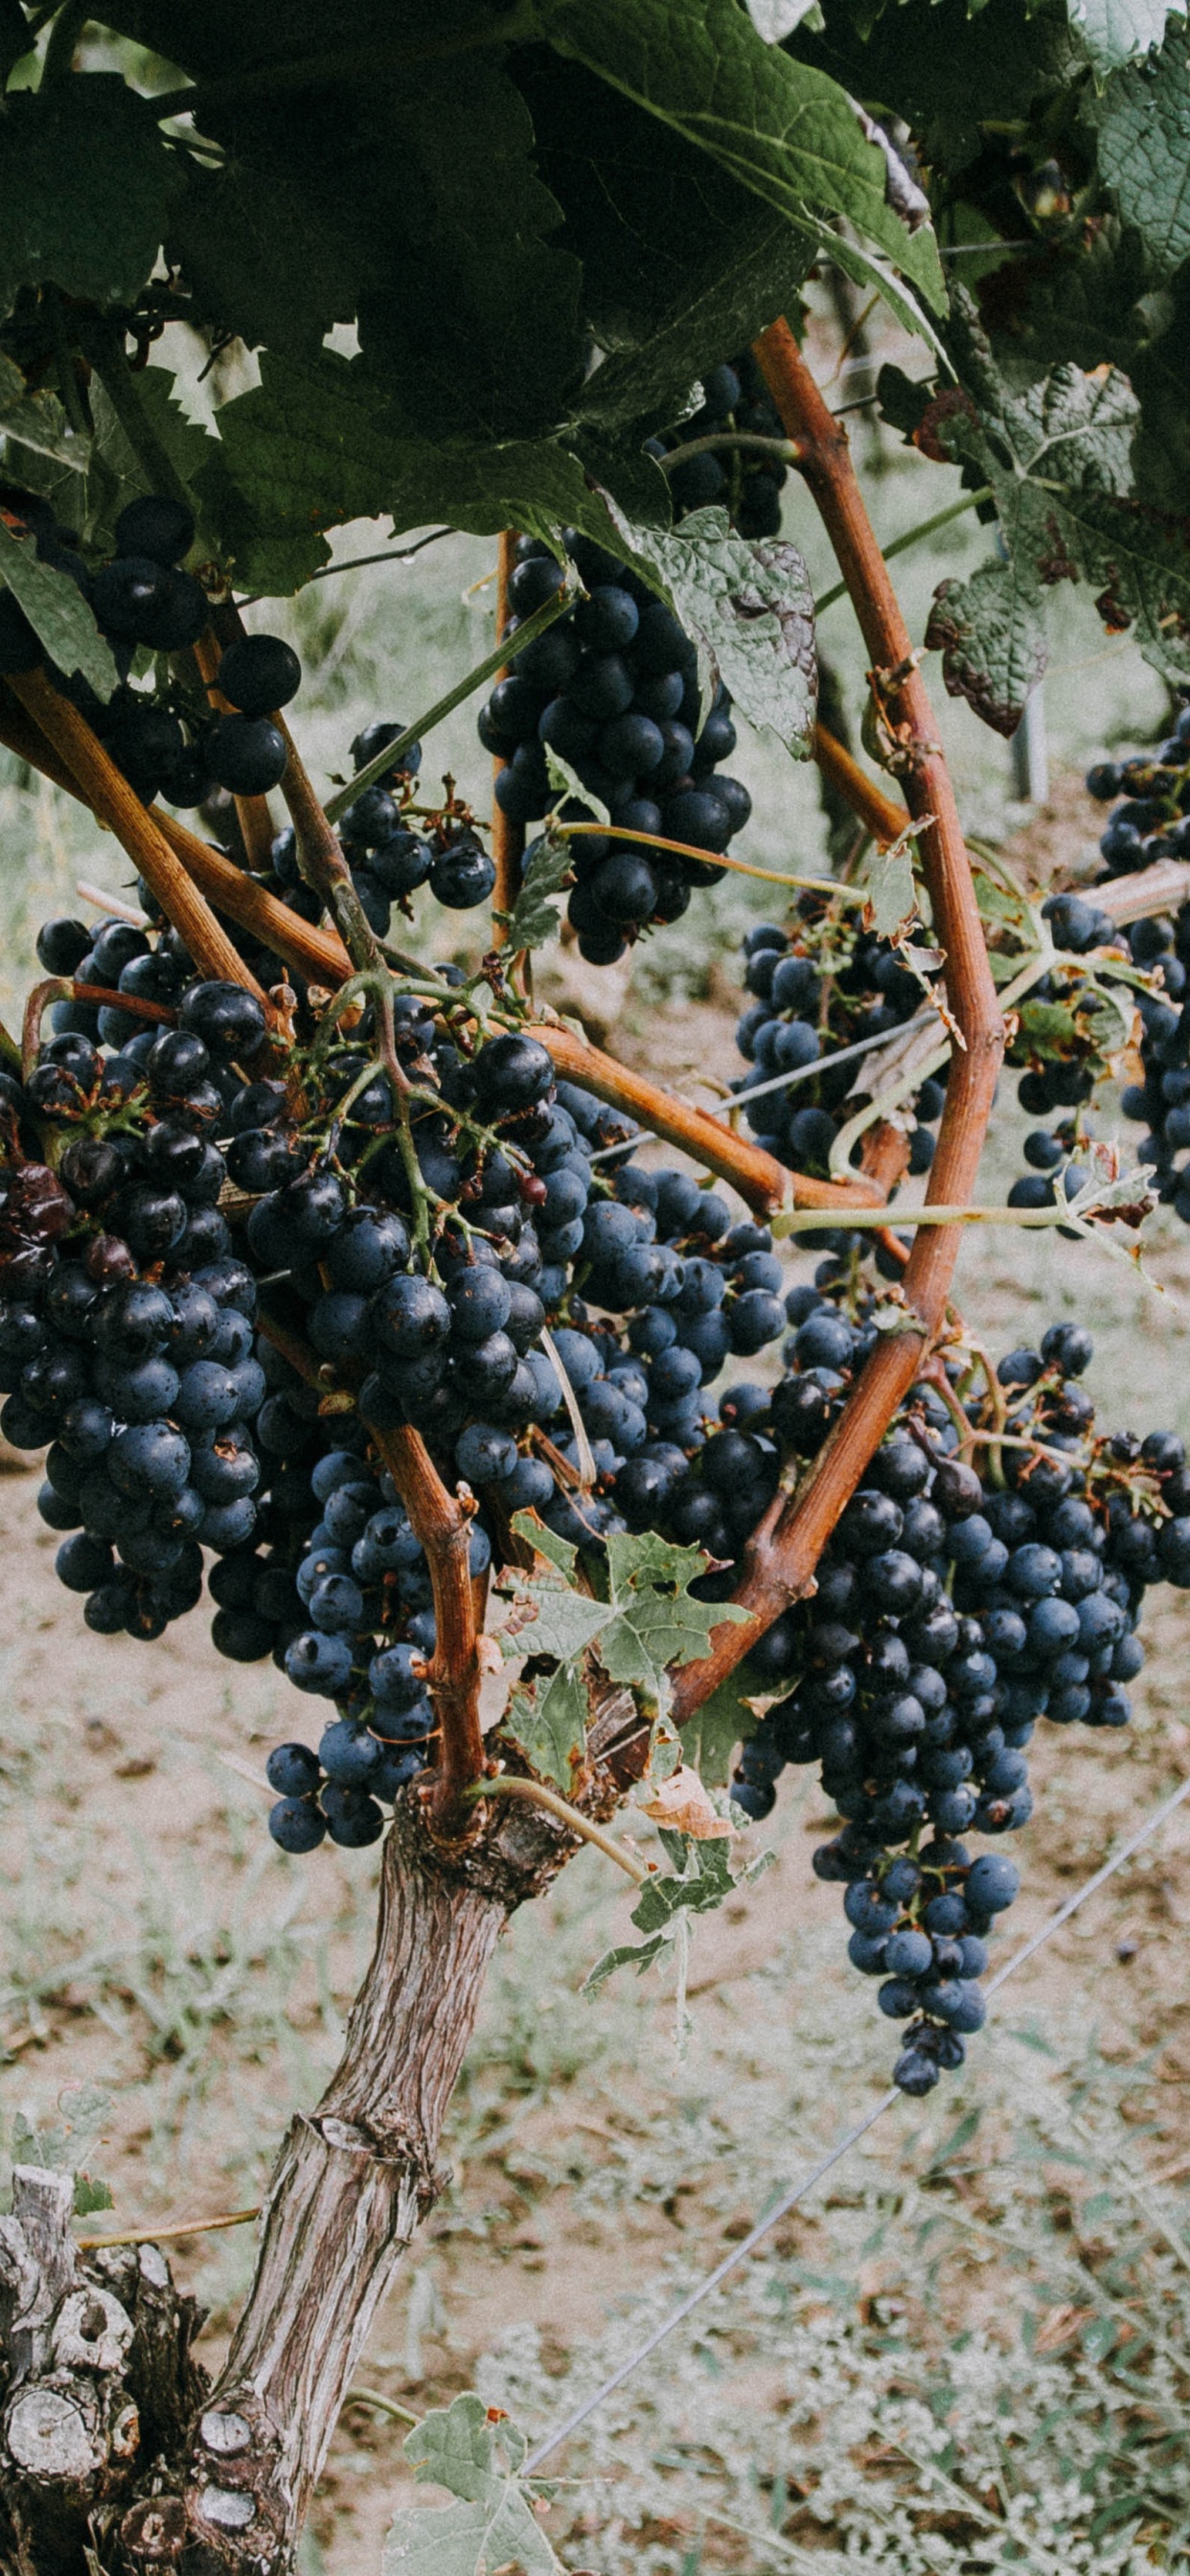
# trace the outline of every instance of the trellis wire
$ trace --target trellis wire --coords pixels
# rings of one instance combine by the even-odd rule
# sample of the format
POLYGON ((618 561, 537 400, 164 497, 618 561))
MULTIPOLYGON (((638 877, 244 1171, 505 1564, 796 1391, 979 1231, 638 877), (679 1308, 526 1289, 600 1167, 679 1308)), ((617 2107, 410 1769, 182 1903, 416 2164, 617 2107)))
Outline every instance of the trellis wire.
MULTIPOLYGON (((759 1097, 811 1080, 833 1070, 836 1066, 879 1047, 888 1048, 893 1041, 937 1023, 937 1013, 931 1008, 923 1011, 893 1031, 883 1030, 832 1052, 805 1065, 789 1069, 761 1083, 745 1087, 706 1114, 719 1118, 728 1118, 759 1097)), ((593 1166, 625 1152, 625 1142, 601 1149, 589 1158, 593 1166)))
MULTIPOLYGON (((681 2301, 633 2354, 555 2430, 545 2436, 530 2452, 524 2464, 525 2473, 533 2472, 606 2401, 760 2242, 768 2232, 810 2192, 903 2096, 895 2085, 842 2138, 681 2301)), ((1003 1966, 984 1988, 988 1996, 1004 1985, 1147 1840, 1190 1795, 1189 1776, 1117 1852, 1096 1871, 1003 1966)))

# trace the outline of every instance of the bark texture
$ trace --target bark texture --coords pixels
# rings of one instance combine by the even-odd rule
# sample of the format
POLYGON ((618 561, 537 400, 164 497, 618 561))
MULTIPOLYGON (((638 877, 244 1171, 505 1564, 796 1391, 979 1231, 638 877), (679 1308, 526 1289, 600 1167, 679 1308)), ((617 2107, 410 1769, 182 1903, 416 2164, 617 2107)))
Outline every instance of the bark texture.
MULTIPOLYGON (((494 1809, 472 1841, 449 1850, 432 1839, 425 1800, 410 1794, 385 1843, 376 1948, 350 2019, 342 2060, 317 2108, 294 2119, 281 2148, 263 2211, 256 2274, 223 2372, 212 2390, 189 2356, 199 2314, 174 2288, 158 2247, 114 2248, 81 2257, 70 2236, 71 2178, 20 2168, 11 2217, 0 2220, 0 2576, 137 2576, 168 2567, 183 2576, 288 2576, 304 2514, 374 2314, 401 2256, 450 2177, 438 2159, 441 2132, 498 1936, 514 1908, 543 1892, 577 1844, 546 1811, 511 1802, 494 1809)), ((630 1696, 608 1694, 591 1725, 592 1766, 582 1803, 594 1817, 612 1813, 642 1751, 641 1723, 630 1696)))

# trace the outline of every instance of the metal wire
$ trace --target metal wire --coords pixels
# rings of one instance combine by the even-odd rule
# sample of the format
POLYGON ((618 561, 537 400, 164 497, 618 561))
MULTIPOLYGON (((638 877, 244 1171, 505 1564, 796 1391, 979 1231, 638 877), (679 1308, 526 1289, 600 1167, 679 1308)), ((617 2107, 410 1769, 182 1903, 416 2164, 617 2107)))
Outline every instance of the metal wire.
MULTIPOLYGON (((895 1040, 937 1023, 937 1013, 931 1008, 927 1008, 893 1030, 880 1031, 802 1066, 792 1068, 761 1083, 744 1087, 727 1101, 704 1113, 719 1119, 728 1118, 759 1097, 811 1080, 830 1071, 835 1067, 878 1047, 887 1047, 895 1040)), ((620 1143, 600 1150, 589 1158, 593 1166, 625 1152, 632 1139, 626 1139, 620 1143)))
MULTIPOLYGON (((697 2284, 623 2364, 557 2428, 542 2438, 529 2454, 523 2467, 531 2474, 606 2401, 755 2247, 839 2162, 903 2096, 895 2085, 787 2192, 717 2266, 697 2284)), ((1151 1836, 1190 1795, 1189 1776, 1108 1861, 1103 1864, 998 1971, 984 1989, 988 1996, 1001 1987, 1151 1836)))

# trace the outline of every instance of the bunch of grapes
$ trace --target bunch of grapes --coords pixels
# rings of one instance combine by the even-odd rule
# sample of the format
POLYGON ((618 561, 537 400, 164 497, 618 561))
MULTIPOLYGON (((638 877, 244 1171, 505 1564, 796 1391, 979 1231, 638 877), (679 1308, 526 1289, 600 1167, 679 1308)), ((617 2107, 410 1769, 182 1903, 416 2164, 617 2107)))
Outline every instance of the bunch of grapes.
MULTIPOLYGON (((272 1028, 253 992, 203 977, 144 886, 145 921, 47 922, 37 944, 47 975, 67 981, 33 1062, 0 1074, 0 1429, 18 1447, 48 1450, 39 1512, 62 1537, 57 1570, 95 1632, 152 1639, 209 1593, 215 1645, 236 1662, 272 1657, 300 1691, 329 1704, 318 1746, 287 1742, 269 1756, 273 1836, 289 1852, 374 1842, 388 1805, 433 1757, 435 1621, 431 1570, 391 1470, 386 1441, 412 1427, 467 1515, 473 1579, 511 1561, 513 1515, 526 1509, 589 1555, 625 1527, 703 1549, 700 1598, 729 1596, 759 1523, 827 1438, 877 1337, 876 1287, 860 1240, 836 1233, 811 1287, 786 1288, 771 1233, 684 1172, 639 1161, 634 1124, 555 1072, 547 1049, 521 1027, 485 1030, 459 967, 397 973, 339 1003, 281 982, 269 950, 237 933, 244 960, 285 1006, 272 1028), (781 1376, 712 1392, 727 1363, 756 1358, 786 1334, 781 1376)), ((973 1360, 915 1385, 820 1561, 816 1591, 753 1642, 743 1680, 773 1703, 744 1747, 733 1793, 749 1816, 768 1813, 785 1762, 817 1762, 844 1826, 815 1866, 846 1883, 853 1959, 881 1979, 881 2008, 908 2024, 896 2081, 924 2092, 980 2023, 985 1934, 1015 1893, 1015 1872, 994 1852, 971 1861, 962 1835, 1013 1831, 1031 1812, 1025 1749, 1037 1721, 1126 1724, 1143 1589, 1159 1576, 1190 1588, 1190 1472, 1173 1435, 1101 1437, 1082 1382, 1091 1342, 1065 1324, 972 1393, 973 1360)), ((923 986, 897 953, 819 895, 801 898, 790 931, 761 924, 746 941, 745 1115, 787 1164, 826 1169, 853 1069, 823 1058, 894 1034, 917 1009, 923 986), (787 1076, 804 1075, 811 1099, 785 1103, 787 1076)), ((453 799, 423 835, 411 830, 409 751, 345 818, 357 891, 374 918, 423 882, 449 907, 490 863, 453 799)), ((257 637, 225 654, 219 678, 249 724, 283 677, 278 639, 257 637)), ((1093 910, 1065 896, 1049 909, 1055 937, 1076 957, 1103 935, 1093 910)), ((281 834, 274 873, 306 917, 319 911, 281 834)), ((919 1087, 912 1169, 927 1167, 938 1085, 919 1087)), ((396 742, 400 727, 372 725, 352 748, 363 766, 396 742)))
POLYGON ((472 1500, 471 1571, 478 1578, 506 1548, 511 1514, 526 1507, 582 1545, 623 1524, 614 1488, 631 1461, 639 1481, 679 1467, 702 1438, 701 1392, 731 1356, 755 1354, 785 1327, 771 1237, 677 1170, 648 1172, 630 1159, 632 1124, 554 1074, 547 1050, 515 1030, 481 1042, 456 968, 393 995, 394 1036, 409 1125, 403 1130, 369 1006, 349 1029, 299 1003, 303 1040, 278 1048, 253 995, 196 977, 174 931, 110 919, 94 934, 66 919, 42 929, 41 963, 112 998, 65 999, 25 1081, 3 1075, 4 1191, 0 1294, 0 1427, 18 1447, 49 1447, 41 1515, 64 1536, 57 1567, 96 1631, 153 1638, 200 1599, 206 1548, 215 1645, 237 1661, 272 1655, 299 1688, 337 1704, 318 1750, 279 1748, 273 1832, 290 1849, 374 1839, 386 1798, 424 1761, 433 1716, 423 1683, 436 1638, 428 1569, 377 1444, 400 1424, 420 1430, 445 1480, 472 1500))
MULTIPOLYGON (((724 507, 740 535, 751 540, 778 536, 781 524, 781 494, 789 471, 783 461, 746 448, 726 446, 683 459, 667 478, 676 519, 707 506, 724 507)), ((692 441, 735 433, 781 440, 784 428, 754 357, 746 351, 731 362, 715 366, 702 379, 703 400, 699 408, 665 438, 648 441, 648 451, 662 461, 671 451, 692 441)))
MULTIPOLYGON (((517 824, 534 822, 560 803, 547 766, 547 746, 601 805, 618 831, 677 841, 706 852, 706 858, 684 858, 639 841, 593 832, 572 842, 575 882, 567 905, 584 959, 600 965, 613 963, 645 924, 673 922, 685 911, 694 884, 714 885, 725 873, 716 862, 752 812, 747 788, 719 770, 737 744, 727 693, 720 689, 699 731, 700 692, 694 647, 669 609, 630 571, 586 538, 567 532, 566 544, 588 596, 518 654, 511 674, 497 683, 478 718, 481 742, 505 762, 494 791, 502 811, 517 824)), ((543 544, 523 537, 509 583, 510 639, 521 621, 561 589, 565 571, 543 544)), ((595 820, 579 796, 563 802, 565 820, 595 820)))
MULTIPOLYGON (((1066 1323, 1000 1361, 996 1384, 967 1395, 971 1364, 947 1362, 948 1399, 927 1379, 913 1387, 818 1564, 814 1597, 784 1613, 753 1646, 743 1674, 756 1693, 781 1692, 744 1746, 732 1794, 753 1818, 768 1814, 784 1766, 813 1763, 845 1822, 840 1836, 814 1856, 818 1875, 845 1883, 852 1963, 880 1979, 880 2009, 908 2026, 894 2073, 905 2090, 922 2093, 963 2056, 964 2035, 982 2026, 986 1932, 1017 1891, 1016 1869, 992 1854, 972 1861, 963 1834, 1017 1831, 1033 1812, 1025 1752, 1038 1719, 1120 1728, 1132 1714, 1127 1688, 1144 1661, 1136 1630, 1147 1585, 1161 1579, 1190 1588, 1190 1472, 1175 1434, 1099 1435, 1082 1377, 1093 1353, 1089 1334, 1066 1323), (964 1415, 981 1468, 965 1454, 964 1415)), ((670 1498, 667 1526, 733 1558, 746 1541, 742 1494, 763 1508, 788 1468, 818 1454, 876 1337, 874 1293, 851 1256, 823 1263, 818 1286, 791 1290, 784 1374, 774 1390, 735 1388, 735 1424, 713 1436, 670 1498)))
MULTIPOLYGON (((1094 903, 1093 888, 1088 898, 1063 893, 1043 905, 1056 945, 1077 955, 1113 946, 1151 981, 1134 995, 1141 1026, 1142 1081, 1125 1086, 1119 1103, 1126 1119, 1142 1127, 1137 1160, 1151 1169, 1156 1192, 1185 1222, 1190 1217, 1190 1016, 1186 1008, 1187 971, 1190 966, 1190 903, 1170 915, 1143 917, 1122 933, 1094 903)), ((1141 871, 1161 860, 1190 858, 1190 707, 1181 710, 1169 735, 1149 752, 1092 766, 1085 784, 1094 799, 1115 806, 1099 843, 1104 863, 1101 883, 1141 871)), ((1014 1205, 1048 1205, 1063 1185, 1072 1194, 1087 1174, 1076 1158, 1088 1132, 1084 1112, 1103 1074, 1092 1043, 1075 1059, 1032 1069, 1020 1084, 1019 1097, 1026 1110, 1047 1113, 1060 1106, 1074 1110, 1075 1116, 1029 1134, 1024 1151, 1033 1171, 1011 1193, 1014 1205)), ((1077 992, 1066 980, 1062 997, 1077 1006, 1077 992)), ((1051 998, 1052 985, 1035 987, 1035 1000, 1051 998)))
POLYGON ((1086 777, 1087 790, 1096 802, 1114 807, 1100 841, 1105 877, 1112 878, 1140 871, 1164 858, 1190 859, 1190 707, 1182 708, 1169 735, 1147 753, 1139 753, 1121 762, 1105 761, 1093 765, 1086 777))
MULTIPOLYGON (((853 908, 841 909, 831 898, 807 892, 797 899, 791 932, 766 922, 749 930, 743 942, 745 987, 756 998, 737 1023, 736 1044, 751 1068, 734 1086, 758 1143, 791 1169, 826 1175, 837 1134, 865 1097, 863 1057, 832 1063, 838 1052, 891 1036, 923 1009, 928 991, 890 942, 863 931, 853 908)), ((912 1174, 927 1171, 934 1155, 933 1126, 942 1112, 944 1089, 931 1079, 917 1087, 908 1168, 912 1174)))

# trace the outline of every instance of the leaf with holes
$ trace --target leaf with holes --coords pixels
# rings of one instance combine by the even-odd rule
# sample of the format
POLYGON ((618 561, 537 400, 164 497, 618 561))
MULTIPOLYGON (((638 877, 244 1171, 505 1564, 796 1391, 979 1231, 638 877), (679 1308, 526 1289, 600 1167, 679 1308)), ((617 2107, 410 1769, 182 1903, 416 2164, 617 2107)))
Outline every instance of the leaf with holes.
POLYGON ((519 1746, 535 1772, 567 1794, 571 1792, 575 1767, 585 1755, 587 1695, 580 1672, 570 1663, 560 1665, 552 1676, 515 1686, 501 1727, 519 1746))
POLYGON ((598 1645, 599 1660, 611 1681, 642 1687, 659 1705, 667 1696, 667 1666, 690 1663, 706 1653, 715 1627, 747 1618, 747 1613, 732 1603, 709 1604, 692 1599, 688 1585, 707 1569, 705 1553, 696 1547, 675 1546, 652 1533, 636 1535, 622 1532, 609 1535, 607 1545, 612 1600, 609 1621, 598 1645))
POLYGON ((968 581, 948 577, 936 588, 925 635, 926 650, 941 651, 943 682, 949 695, 965 698, 982 721, 1006 738, 1015 732, 1031 692, 1044 674, 1049 654, 1040 614, 1040 584, 1029 562, 993 559, 981 564, 968 581))
POLYGON ((691 513, 677 530, 657 531, 629 523, 606 496, 624 544, 664 588, 683 627, 697 646, 704 695, 721 680, 753 724, 770 727, 796 756, 808 757, 818 701, 812 591, 804 562, 796 547, 774 540, 745 541, 731 529, 725 512, 717 507, 691 513))

